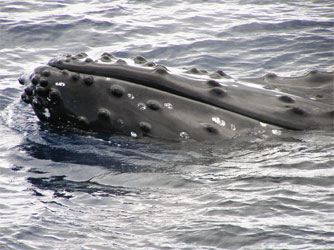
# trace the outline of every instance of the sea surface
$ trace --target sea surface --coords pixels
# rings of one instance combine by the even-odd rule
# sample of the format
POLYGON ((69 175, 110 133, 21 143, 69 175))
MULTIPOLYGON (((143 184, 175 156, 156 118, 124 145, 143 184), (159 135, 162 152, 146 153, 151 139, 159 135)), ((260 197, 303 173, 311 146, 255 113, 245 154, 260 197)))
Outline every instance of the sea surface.
POLYGON ((24 88, 16 81, 20 76, 29 74, 33 68, 60 54, 86 52, 93 58, 106 51, 125 58, 141 55, 152 61, 172 67, 189 69, 195 67, 212 71, 219 69, 234 77, 259 77, 270 72, 283 76, 304 75, 311 70, 334 71, 334 2, 329 0, 233 0, 229 1, 199 0, 156 0, 152 1, 126 0, 114 1, 92 0, 19 0, 0 0, 0 249, 244 249, 334 249, 334 137, 332 132, 317 131, 299 132, 284 131, 280 136, 245 136, 224 142, 218 146, 185 143, 141 142, 131 138, 77 131, 60 131, 51 129, 40 123, 29 106, 19 100, 24 88))

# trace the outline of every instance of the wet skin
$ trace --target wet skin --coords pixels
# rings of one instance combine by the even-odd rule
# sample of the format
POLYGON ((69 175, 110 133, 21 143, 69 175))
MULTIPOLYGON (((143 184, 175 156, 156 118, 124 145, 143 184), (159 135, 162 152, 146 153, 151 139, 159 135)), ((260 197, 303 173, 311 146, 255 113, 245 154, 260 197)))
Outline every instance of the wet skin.
POLYGON ((172 70, 148 61, 140 56, 134 58, 131 65, 122 59, 118 59, 105 52, 98 61, 94 61, 82 53, 75 56, 69 55, 51 60, 47 65, 36 68, 28 81, 22 78, 18 80, 23 84, 30 83, 21 97, 25 102, 31 104, 38 118, 45 123, 58 126, 66 126, 95 131, 101 131, 113 134, 129 135, 133 137, 148 137, 176 141, 190 139, 202 142, 219 142, 250 131, 270 131, 279 128, 296 130, 315 129, 333 129, 333 73, 312 71, 307 75, 299 77, 278 77, 272 73, 260 78, 252 78, 235 80, 221 71, 210 73, 194 68, 187 71, 172 70))

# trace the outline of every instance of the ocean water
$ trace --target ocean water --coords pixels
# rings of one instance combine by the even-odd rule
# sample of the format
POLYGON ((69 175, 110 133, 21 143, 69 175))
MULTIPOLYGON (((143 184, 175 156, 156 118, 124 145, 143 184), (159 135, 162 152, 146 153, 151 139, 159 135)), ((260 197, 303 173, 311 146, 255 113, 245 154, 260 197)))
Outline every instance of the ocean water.
POLYGON ((260 137, 246 136, 227 141, 219 146, 181 143, 175 144, 136 141, 130 138, 75 131, 56 131, 41 124, 29 106, 19 100, 24 87, 18 83, 17 78, 60 54, 85 52, 94 57, 108 50, 120 58, 140 55, 168 67, 189 68, 196 67, 210 71, 220 69, 234 77, 258 77, 270 72, 283 76, 303 75, 311 70, 334 71, 334 2, 329 0, 286 1, 282 0, 219 1, 207 0, 166 1, 160 0, 148 1, 56 0, 1 0, 0 5, 0 249, 334 249, 334 141, 332 131, 283 132, 279 137, 260 137))

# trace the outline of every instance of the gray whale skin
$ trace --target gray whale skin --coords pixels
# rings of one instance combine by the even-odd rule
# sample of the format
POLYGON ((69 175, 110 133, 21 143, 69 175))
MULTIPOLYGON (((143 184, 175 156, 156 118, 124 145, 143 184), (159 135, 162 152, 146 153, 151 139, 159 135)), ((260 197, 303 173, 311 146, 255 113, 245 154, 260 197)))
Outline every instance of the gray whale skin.
POLYGON ((20 84, 27 85, 21 97, 23 101, 31 105, 40 122, 59 127, 73 127, 85 130, 103 132, 118 135, 127 135, 137 138, 147 137, 170 141, 192 140, 211 143, 217 143, 251 131, 273 132, 281 129, 298 130, 333 130, 334 108, 334 76, 333 72, 312 71, 306 75, 298 77, 280 77, 271 73, 259 78, 233 79, 220 70, 212 73, 194 68, 187 70, 173 70, 146 60, 141 55, 131 59, 118 59, 109 53, 103 53, 100 59, 94 61, 84 53, 76 55, 66 55, 50 60, 48 65, 37 67, 29 77, 19 79, 20 84))

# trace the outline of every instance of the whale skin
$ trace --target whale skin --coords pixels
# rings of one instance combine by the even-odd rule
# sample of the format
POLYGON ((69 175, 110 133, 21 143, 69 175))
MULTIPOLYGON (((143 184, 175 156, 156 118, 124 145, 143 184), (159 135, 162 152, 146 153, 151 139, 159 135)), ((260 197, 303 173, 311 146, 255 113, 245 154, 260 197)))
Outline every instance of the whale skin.
POLYGON ((312 71, 303 76, 293 77, 281 77, 271 73, 259 78, 234 79, 220 70, 212 73, 194 68, 188 70, 167 68, 149 61, 140 56, 129 59, 116 58, 110 53, 103 53, 98 60, 93 60, 84 53, 74 55, 66 55, 52 59, 45 65, 37 67, 29 77, 20 77, 19 82, 26 86, 21 97, 24 102, 30 104, 40 121, 51 126, 64 127, 73 127, 85 130, 109 133, 113 135, 127 135, 137 139, 145 137, 171 141, 192 140, 202 142, 217 143, 253 131, 259 132, 276 131, 281 129, 296 130, 308 130, 312 129, 333 130, 334 111, 334 72, 312 71))

